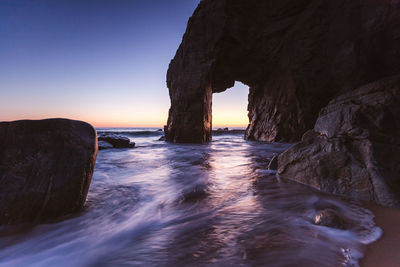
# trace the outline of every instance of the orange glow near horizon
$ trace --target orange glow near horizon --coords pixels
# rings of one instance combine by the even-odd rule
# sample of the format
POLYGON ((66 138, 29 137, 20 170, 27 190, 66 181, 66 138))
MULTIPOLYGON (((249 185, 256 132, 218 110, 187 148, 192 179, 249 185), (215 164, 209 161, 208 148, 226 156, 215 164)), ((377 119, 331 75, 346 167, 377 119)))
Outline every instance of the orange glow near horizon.
POLYGON ((108 128, 106 127, 116 128, 144 127, 159 128, 163 127, 167 123, 167 118, 156 119, 150 116, 148 118, 144 117, 138 120, 133 119, 126 116, 117 117, 108 116, 104 116, 101 120, 99 117, 79 115, 69 114, 65 114, 49 113, 48 115, 42 114, 31 115, 27 116, 20 114, 6 117, 0 116, 0 121, 6 121, 29 120, 39 120, 53 118, 62 118, 81 121, 87 122, 96 128, 108 128))
MULTIPOLYGON (((96 128, 129 128, 133 127, 154 128, 163 128, 163 126, 167 124, 167 118, 158 120, 151 119, 147 120, 143 117, 142 120, 120 120, 116 117, 113 121, 110 117, 102 121, 97 118, 82 117, 70 116, 64 116, 50 115, 48 116, 40 115, 38 116, 19 116, 11 117, 8 119, 1 119, 1 121, 31 120, 37 120, 53 118, 62 118, 74 120, 84 121, 90 124, 96 128)), ((236 114, 227 110, 225 111, 223 110, 219 112, 215 112, 213 119, 213 127, 247 127, 248 123, 247 117, 242 114, 236 114)))
POLYGON ((215 112, 215 114, 213 114, 213 127, 247 127, 248 125, 248 120, 247 115, 237 111, 222 110, 218 112, 215 112))
MULTIPOLYGON (((111 99, 108 96, 108 102, 103 101, 105 97, 97 95, 95 100, 88 102, 84 99, 63 99, 63 101, 50 99, 32 99, 24 104, 6 106, 0 106, 0 121, 11 121, 27 119, 36 120, 50 118, 65 118, 84 121, 89 123, 95 127, 153 127, 162 128, 167 122, 169 104, 167 101, 169 96, 161 96, 159 98, 138 98, 137 102, 133 105, 129 98, 121 98, 111 99)), ((245 127, 248 125, 247 108, 247 101, 248 87, 242 84, 238 83, 235 87, 227 90, 226 92, 213 94, 213 102, 212 106, 213 114, 213 127, 245 127)), ((14 101, 11 97, 10 102, 14 101)))
POLYGON ((248 94, 249 90, 247 86, 239 82, 236 82, 234 87, 226 90, 225 92, 213 94, 212 113, 212 121, 213 127, 247 127, 249 122, 248 117, 247 107, 248 101, 248 94))
POLYGON ((97 128, 143 128, 162 128, 165 124, 166 126, 166 121, 164 122, 141 122, 141 123, 129 121, 122 121, 120 122, 116 121, 112 122, 108 121, 100 122, 95 121, 97 122, 91 122, 92 125, 97 128))

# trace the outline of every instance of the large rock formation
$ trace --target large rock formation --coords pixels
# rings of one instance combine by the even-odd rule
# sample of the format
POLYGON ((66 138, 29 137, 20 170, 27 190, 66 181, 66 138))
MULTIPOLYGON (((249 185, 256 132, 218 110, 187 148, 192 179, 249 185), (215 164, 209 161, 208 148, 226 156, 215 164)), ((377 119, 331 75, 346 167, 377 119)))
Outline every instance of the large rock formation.
POLYGON ((313 130, 305 134, 302 141, 280 155, 278 159, 278 172, 279 176, 310 185, 323 191, 344 195, 352 198, 370 201, 383 205, 395 207, 400 207, 400 75, 377 81, 333 99, 326 107, 322 109, 313 130))
POLYGON ((205 142, 211 139, 212 113, 212 94, 221 92, 233 86, 235 81, 240 81, 250 86, 248 110, 250 123, 245 136, 249 139, 272 141, 298 141, 305 131, 313 127, 319 111, 338 93, 349 91, 370 82, 398 73, 400 69, 400 3, 396 0, 220 0, 202 0, 189 22, 183 40, 168 70, 167 80, 171 101, 166 135, 167 141, 178 142, 205 142))
POLYGON ((20 222, 29 222, 67 214, 80 210, 85 202, 94 168, 97 151, 97 140, 96 132, 92 126, 83 122, 64 119, 46 119, 48 120, 33 121, 29 120, 0 123, 0 224, 4 224, 20 222))

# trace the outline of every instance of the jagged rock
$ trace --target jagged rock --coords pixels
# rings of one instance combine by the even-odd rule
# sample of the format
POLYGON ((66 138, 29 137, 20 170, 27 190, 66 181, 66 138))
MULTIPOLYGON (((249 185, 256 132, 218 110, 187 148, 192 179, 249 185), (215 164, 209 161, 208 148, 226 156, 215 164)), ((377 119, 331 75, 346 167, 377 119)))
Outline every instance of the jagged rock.
POLYGON ((96 132, 92 126, 83 122, 64 119, 49 119, 36 121, 28 120, 0 123, 0 224, 5 224, 23 222, 29 222, 67 214, 78 211, 83 207, 89 187, 95 163, 97 152, 97 143, 96 132))
POLYGON ((182 42, 174 58, 170 64, 167 76, 167 83, 171 100, 166 136, 167 140, 173 142, 205 142, 211 140, 212 118, 212 94, 222 92, 233 86, 235 81, 240 81, 250 87, 248 107, 250 124, 247 129, 246 138, 265 141, 298 141, 305 132, 313 127, 319 112, 338 92, 346 92, 368 83, 398 73, 400 69, 400 1, 378 0, 324 0, 320 1, 304 0, 202 0, 190 20, 182 42))
POLYGON ((98 141, 98 149, 101 150, 113 148, 113 145, 105 141, 98 141))
POLYGON ((340 229, 350 229, 353 223, 345 218, 338 212, 332 209, 325 209, 321 211, 315 216, 314 224, 324 226, 340 229))
POLYGON ((221 132, 225 131, 229 131, 229 128, 219 128, 215 131, 221 132))
MULTIPOLYGON (((135 143, 130 141, 129 138, 122 136, 114 134, 106 133, 108 134, 103 134, 98 137, 98 140, 101 141, 111 144, 113 148, 133 148, 135 145, 135 143)), ((107 148, 103 146, 102 148, 106 149, 104 148, 107 148)))
POLYGON ((303 137, 302 141, 280 155, 278 159, 278 173, 280 177, 291 179, 314 187, 323 191, 344 195, 356 199, 374 201, 378 204, 395 207, 400 207, 400 75, 380 80, 339 96, 333 100, 321 111, 313 131, 307 132, 303 137))

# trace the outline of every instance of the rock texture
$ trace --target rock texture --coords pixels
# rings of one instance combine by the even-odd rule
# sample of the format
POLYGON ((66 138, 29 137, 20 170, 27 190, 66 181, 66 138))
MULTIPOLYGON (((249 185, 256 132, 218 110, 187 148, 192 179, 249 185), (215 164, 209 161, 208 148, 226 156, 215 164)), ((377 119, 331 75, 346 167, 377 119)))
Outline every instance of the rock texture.
POLYGON ((0 123, 0 224, 5 224, 23 222, 32 222, 43 219, 67 214, 78 211, 84 206, 94 168, 97 151, 97 139, 96 132, 92 126, 83 122, 64 119, 48 119, 46 120, 34 121, 28 120, 0 123))
POLYGON ((280 177, 292 179, 324 191, 348 196, 355 199, 373 201, 384 206, 400 207, 400 74, 380 80, 339 96, 334 99, 321 111, 314 128, 305 134, 302 141, 280 155, 278 159, 278 173, 280 177))
POLYGON ((108 134, 102 134, 98 137, 99 145, 99 149, 116 148, 133 148, 135 145, 135 143, 130 141, 130 139, 126 137, 114 134, 106 133, 108 134), (108 143, 109 145, 106 144, 108 143))
POLYGON ((248 113, 250 123, 247 129, 246 138, 265 141, 298 141, 307 130, 312 128, 317 118, 319 110, 323 107, 337 94, 349 91, 368 83, 400 72, 400 3, 396 0, 224 0, 202 0, 190 19, 180 47, 170 64, 167 76, 167 83, 171 100, 166 136, 167 140, 173 142, 205 142, 211 140, 212 116, 212 94, 221 92, 233 86, 235 81, 242 82, 250 87, 248 113))
POLYGON ((113 148, 113 145, 107 142, 103 141, 98 141, 98 150, 110 149, 113 148))

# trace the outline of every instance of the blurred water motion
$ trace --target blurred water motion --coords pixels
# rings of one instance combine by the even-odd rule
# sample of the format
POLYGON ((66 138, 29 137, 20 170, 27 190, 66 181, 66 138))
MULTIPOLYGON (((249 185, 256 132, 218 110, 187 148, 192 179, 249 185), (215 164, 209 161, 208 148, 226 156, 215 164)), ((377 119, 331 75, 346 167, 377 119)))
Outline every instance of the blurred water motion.
POLYGON ((272 144, 245 141, 240 130, 216 135, 212 143, 205 145, 178 145, 157 141, 162 133, 152 129, 126 129, 119 132, 135 141, 138 147, 134 149, 113 149, 100 151, 85 210, 80 214, 63 221, 27 227, 22 230, 4 226, 0 232, 0 266, 223 266, 227 265, 242 266, 357 266, 365 245, 377 239, 382 231, 373 224, 373 215, 355 203, 351 203, 332 196, 325 195, 293 182, 278 180, 272 172, 266 169, 269 161, 274 155, 287 148, 289 144, 272 144), (337 227, 330 222, 335 222, 336 215, 345 223, 344 227, 337 227))

